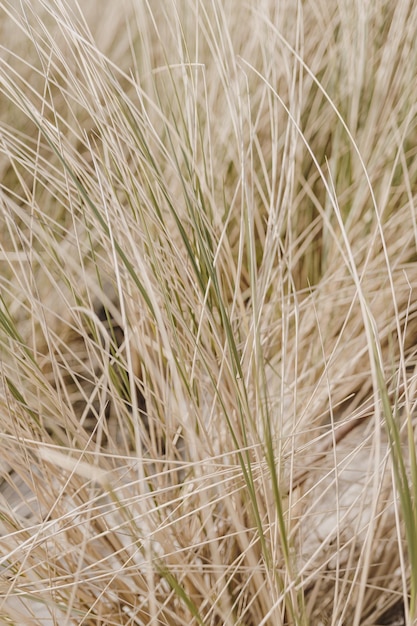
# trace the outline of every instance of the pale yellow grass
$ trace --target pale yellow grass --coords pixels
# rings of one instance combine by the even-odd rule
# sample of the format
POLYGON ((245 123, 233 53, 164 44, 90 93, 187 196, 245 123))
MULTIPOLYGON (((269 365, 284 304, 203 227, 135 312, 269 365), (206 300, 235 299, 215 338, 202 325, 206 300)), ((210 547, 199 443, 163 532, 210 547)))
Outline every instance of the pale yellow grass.
POLYGON ((412 625, 417 617, 417 466, 414 453, 417 311, 416 143, 417 9, 412 1, 356 3, 340 0, 222 2, 218 0, 106 1, 0 0, 0 376, 1 461, 0 506, 0 622, 6 624, 322 626, 412 625))

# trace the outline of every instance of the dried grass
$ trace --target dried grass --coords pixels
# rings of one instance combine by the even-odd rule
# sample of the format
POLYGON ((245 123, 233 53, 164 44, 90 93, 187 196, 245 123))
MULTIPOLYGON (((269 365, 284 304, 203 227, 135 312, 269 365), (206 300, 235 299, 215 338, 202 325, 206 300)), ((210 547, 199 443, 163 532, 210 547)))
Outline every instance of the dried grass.
POLYGON ((414 292, 417 282, 415 187, 417 174, 415 105, 417 10, 411 1, 358 4, 314 0, 234 4, 217 0, 88 2, 79 7, 74 0, 0 1, 0 84, 2 107, 0 114, 0 406, 2 454, 0 493, 0 622, 14 624, 149 624, 369 626, 391 623, 404 613, 404 625, 415 623, 417 582, 417 467, 414 451, 417 319, 414 292))

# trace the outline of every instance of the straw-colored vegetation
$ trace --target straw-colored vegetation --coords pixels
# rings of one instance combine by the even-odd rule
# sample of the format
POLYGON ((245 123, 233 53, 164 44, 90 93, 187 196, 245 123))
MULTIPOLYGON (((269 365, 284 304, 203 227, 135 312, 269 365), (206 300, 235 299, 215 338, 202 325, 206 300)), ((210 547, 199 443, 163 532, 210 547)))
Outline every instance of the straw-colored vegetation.
POLYGON ((360 2, 349 0, 229 0, 84 0, 78 8, 75 0, 0 0, 0 424, 1 452, 0 515, 0 624, 35 625, 374 626, 378 624, 413 624, 417 614, 417 467, 415 455, 417 304, 416 144, 417 6, 412 0, 360 2))

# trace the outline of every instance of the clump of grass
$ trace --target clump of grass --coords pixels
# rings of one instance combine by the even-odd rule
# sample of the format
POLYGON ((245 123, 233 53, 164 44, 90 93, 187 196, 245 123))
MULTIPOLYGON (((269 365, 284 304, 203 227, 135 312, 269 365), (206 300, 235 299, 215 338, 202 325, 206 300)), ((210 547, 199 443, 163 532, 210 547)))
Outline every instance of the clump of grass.
POLYGON ((417 617, 417 525, 415 437, 416 252, 415 187, 417 175, 415 103, 417 9, 409 2, 354 6, 349 2, 249 2, 243 6, 215 1, 92 3, 23 0, 18 4, 0 1, 2 51, 0 61, 1 116, 0 305, 2 482, 0 487, 1 619, 6 623, 44 624, 359 625, 387 624, 401 613, 408 625, 417 617))

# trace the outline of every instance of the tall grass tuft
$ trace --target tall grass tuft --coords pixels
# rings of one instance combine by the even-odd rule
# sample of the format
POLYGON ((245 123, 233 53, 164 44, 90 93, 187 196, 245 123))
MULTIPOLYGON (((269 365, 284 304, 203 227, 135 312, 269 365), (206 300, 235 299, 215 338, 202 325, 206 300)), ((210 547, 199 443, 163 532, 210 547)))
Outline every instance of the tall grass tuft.
POLYGON ((417 466, 415 448, 417 367, 417 290, 416 150, 417 6, 410 0, 357 3, 341 0, 223 2, 219 0, 123 0, 117 2, 62 0, 0 0, 0 525, 0 623, 37 625, 366 626, 416 623, 417 617, 417 466))

